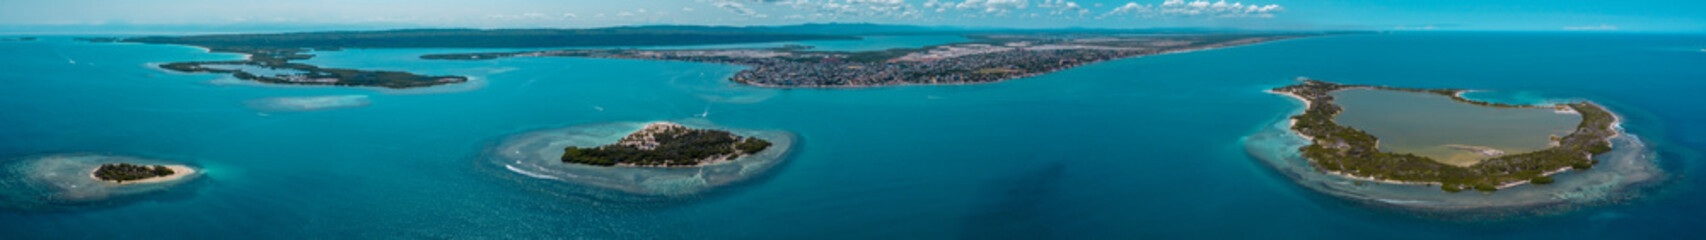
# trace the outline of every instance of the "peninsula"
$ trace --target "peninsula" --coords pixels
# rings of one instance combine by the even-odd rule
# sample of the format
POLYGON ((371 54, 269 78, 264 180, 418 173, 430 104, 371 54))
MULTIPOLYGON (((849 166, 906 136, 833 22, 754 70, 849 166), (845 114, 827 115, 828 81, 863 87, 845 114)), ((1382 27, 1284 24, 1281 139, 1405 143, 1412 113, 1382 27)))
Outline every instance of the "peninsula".
POLYGON ((424 75, 407 72, 328 68, 293 62, 312 58, 309 50, 328 51, 349 48, 530 48, 608 46, 645 46, 740 43, 812 40, 851 40, 859 38, 848 36, 767 32, 741 28, 690 27, 619 27, 594 29, 506 29, 490 30, 468 29, 413 29, 409 30, 200 35, 190 36, 160 36, 125 38, 78 38, 83 41, 98 42, 124 42, 184 45, 204 48, 211 52, 235 53, 247 55, 245 60, 181 62, 162 64, 161 68, 182 72, 231 74, 235 78, 273 84, 352 86, 380 87, 397 89, 423 87, 467 82, 466 76, 424 75))
POLYGON ((102 164, 90 173, 90 177, 100 181, 104 181, 123 184, 146 183, 168 181, 178 179, 186 175, 192 174, 196 171, 186 166, 178 165, 156 165, 150 166, 125 163, 119 163, 115 164, 102 164))
POLYGON ((510 57, 539 57, 543 56, 661 60, 728 64, 749 66, 730 77, 731 81, 755 86, 787 88, 804 87, 843 87, 988 83, 1049 73, 1096 62, 1141 56, 1236 46, 1279 40, 1322 35, 1310 33, 1289 34, 1285 33, 1258 34, 1208 33, 1153 34, 1046 32, 1023 33, 969 34, 973 42, 913 48, 855 52, 832 52, 814 51, 804 46, 756 49, 704 49, 682 50, 595 49, 424 55, 423 59, 458 60, 479 60, 510 57))
POLYGON ((1274 89, 1272 92, 1298 98, 1307 104, 1304 113, 1291 117, 1293 131, 1309 140, 1310 144, 1299 149, 1301 153, 1317 170, 1351 178, 1389 183, 1423 185, 1439 185, 1442 190, 1452 193, 1468 189, 1488 192, 1528 183, 1547 184, 1554 182, 1550 175, 1569 170, 1588 170, 1599 162, 1592 157, 1610 151, 1612 147, 1609 139, 1619 134, 1614 127, 1619 120, 1616 116, 1599 105, 1586 101, 1549 106, 1504 104, 1470 100, 1460 96, 1467 90, 1455 89, 1419 89, 1358 85, 1347 85, 1304 79, 1303 83, 1274 89), (1448 97, 1453 101, 1484 107, 1511 109, 1543 109, 1566 113, 1580 114, 1581 120, 1567 136, 1536 140, 1552 140, 1551 147, 1532 151, 1507 154, 1500 150, 1477 146, 1450 145, 1446 147, 1480 154, 1491 157, 1468 165, 1449 164, 1436 159, 1411 153, 1382 151, 1380 138, 1362 130, 1342 125, 1335 120, 1345 109, 1335 101, 1334 92, 1354 89, 1393 91, 1439 95, 1448 97))
POLYGON ((603 166, 672 167, 700 166, 730 160, 757 153, 771 146, 771 142, 753 137, 738 136, 726 131, 716 130, 694 129, 670 122, 654 122, 612 144, 592 148, 566 147, 561 159, 563 163, 603 166))

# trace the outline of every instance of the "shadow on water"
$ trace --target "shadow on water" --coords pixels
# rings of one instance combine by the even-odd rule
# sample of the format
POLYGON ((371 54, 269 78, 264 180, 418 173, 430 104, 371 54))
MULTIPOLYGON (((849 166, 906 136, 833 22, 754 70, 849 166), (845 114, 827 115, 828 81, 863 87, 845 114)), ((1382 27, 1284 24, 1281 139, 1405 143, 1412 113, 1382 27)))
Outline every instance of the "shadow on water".
POLYGON ((963 239, 1048 239, 1059 235, 1056 224, 1035 219, 1050 219, 1047 215, 1050 211, 1045 205, 1058 191, 1065 164, 1058 161, 1052 161, 1047 164, 1002 180, 991 182, 985 189, 985 196, 995 196, 975 207, 963 221, 963 239))

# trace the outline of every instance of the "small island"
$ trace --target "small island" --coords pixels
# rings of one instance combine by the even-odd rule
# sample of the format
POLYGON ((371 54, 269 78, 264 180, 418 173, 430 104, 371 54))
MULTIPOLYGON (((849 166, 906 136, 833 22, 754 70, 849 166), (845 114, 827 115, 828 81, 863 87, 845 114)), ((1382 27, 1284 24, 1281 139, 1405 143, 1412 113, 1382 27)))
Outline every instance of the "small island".
POLYGON ((678 124, 666 122, 654 122, 612 144, 590 148, 567 146, 560 160, 565 163, 604 166, 668 167, 679 167, 700 166, 732 160, 757 153, 770 147, 771 143, 760 138, 738 136, 726 131, 688 128, 678 124))
POLYGON ((1289 95, 1305 102, 1307 106, 1304 112, 1291 118, 1291 130, 1311 143, 1298 149, 1316 170, 1349 178, 1386 183, 1418 185, 1438 185, 1443 191, 1456 192, 1468 189, 1487 192, 1529 183, 1548 184, 1555 182, 1551 175, 1569 170, 1586 171, 1599 162, 1592 157, 1612 150, 1610 139, 1620 134, 1615 128, 1619 118, 1599 105, 1587 101, 1546 106, 1494 103, 1470 100, 1461 96, 1465 89, 1419 89, 1340 84, 1304 79, 1303 83, 1270 90, 1275 93, 1289 95), (1524 139, 1526 140, 1550 140, 1550 147, 1531 151, 1509 153, 1489 147, 1462 145, 1444 145, 1442 149, 1472 152, 1485 158, 1469 162, 1448 162, 1418 154, 1383 151, 1381 139, 1367 132, 1341 124, 1336 120, 1345 110, 1336 100, 1334 92, 1354 89, 1377 90, 1440 95, 1457 102, 1483 107, 1506 109, 1532 109, 1554 111, 1559 114, 1578 114, 1581 121, 1565 136, 1553 136, 1548 139, 1524 139))
POLYGON ((186 175, 193 174, 194 170, 186 166, 178 165, 139 165, 127 163, 118 163, 116 164, 102 164, 91 173, 90 177, 100 181, 111 182, 121 184, 144 183, 167 181, 178 179, 186 175))

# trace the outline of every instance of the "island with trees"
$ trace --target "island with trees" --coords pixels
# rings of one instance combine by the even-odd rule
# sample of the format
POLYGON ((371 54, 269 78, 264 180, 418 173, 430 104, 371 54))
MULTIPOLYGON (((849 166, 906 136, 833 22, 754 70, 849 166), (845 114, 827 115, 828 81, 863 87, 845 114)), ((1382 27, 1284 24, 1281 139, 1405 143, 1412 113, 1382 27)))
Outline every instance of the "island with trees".
POLYGON ((191 174, 195 171, 187 166, 175 165, 141 165, 126 163, 118 163, 114 164, 102 164, 89 175, 97 180, 122 184, 167 181, 180 178, 185 175, 191 174))
POLYGON ((1448 192, 1456 192, 1468 189, 1487 192, 1523 184, 1549 184, 1555 181, 1550 175, 1569 170, 1586 171, 1599 162, 1592 157, 1613 150, 1609 139, 1620 134, 1615 126, 1619 120, 1615 115, 1597 104, 1585 101, 1548 106, 1503 104, 1466 99, 1460 95, 1467 90, 1457 89, 1419 89, 1358 85, 1349 85, 1304 79, 1303 83, 1273 89, 1272 92, 1292 96, 1304 101, 1308 105, 1303 113, 1292 117, 1291 130, 1309 140, 1310 144, 1299 149, 1302 154, 1316 170, 1357 179, 1400 184, 1435 185, 1448 192), (1508 108, 1543 108, 1580 113, 1581 121, 1569 135, 1552 139, 1556 143, 1552 147, 1530 152, 1499 155, 1468 166, 1451 165, 1413 154, 1389 152, 1378 149, 1379 138, 1363 131, 1336 123, 1334 118, 1344 110, 1335 103, 1331 92, 1358 88, 1436 94, 1450 97, 1455 101, 1487 107, 1508 108))
POLYGON ((675 167, 701 166, 721 162, 734 160, 763 151, 771 146, 770 142, 759 138, 738 136, 726 131, 689 128, 678 124, 666 122, 654 122, 646 125, 641 129, 626 136, 615 143, 607 145, 587 148, 570 146, 565 148, 561 159, 563 163, 602 166, 675 167))

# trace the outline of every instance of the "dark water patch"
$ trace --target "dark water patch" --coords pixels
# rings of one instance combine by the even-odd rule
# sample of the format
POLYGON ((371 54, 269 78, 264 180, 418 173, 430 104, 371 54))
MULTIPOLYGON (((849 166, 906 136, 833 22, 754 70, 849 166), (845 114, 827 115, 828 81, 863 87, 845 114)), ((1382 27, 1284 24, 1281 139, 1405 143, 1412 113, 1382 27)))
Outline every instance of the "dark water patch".
POLYGON ((988 199, 970 211, 973 212, 965 218, 961 237, 965 239, 1043 239, 1060 237, 1056 226, 1042 222, 1030 220, 1048 218, 1051 212, 1047 205, 1057 193, 1061 185, 1065 163, 1052 162, 1045 166, 1038 167, 1003 180, 991 182, 986 188, 988 199))

